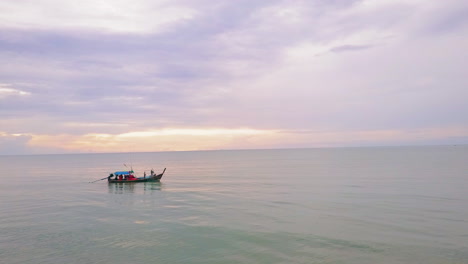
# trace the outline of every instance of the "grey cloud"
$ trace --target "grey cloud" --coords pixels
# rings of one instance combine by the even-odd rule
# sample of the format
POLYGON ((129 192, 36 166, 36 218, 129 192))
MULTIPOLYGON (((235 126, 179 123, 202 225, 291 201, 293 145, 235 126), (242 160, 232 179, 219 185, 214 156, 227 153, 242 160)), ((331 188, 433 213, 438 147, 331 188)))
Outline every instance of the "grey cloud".
POLYGON ((332 52, 338 52, 355 51, 369 49, 373 47, 372 45, 342 45, 340 46, 334 47, 329 50, 332 52))
MULTIPOLYGON (((317 73, 306 70, 321 62, 315 59, 302 66, 303 74, 291 74, 288 81, 277 84, 273 81, 263 90, 258 88, 264 80, 275 80, 283 66, 285 49, 303 43, 328 44, 351 35, 368 30, 396 32, 406 36, 412 30, 402 26, 410 13, 418 11, 396 4, 388 8, 364 14, 349 12, 360 1, 296 1, 290 5, 288 1, 179 1, 200 10, 195 18, 172 25, 168 31, 156 34, 113 34, 94 31, 45 31, 0 29, 0 59, 9 63, 0 66, 0 83, 11 83, 16 88, 30 92, 32 96, 0 99, 2 117, 46 120, 50 124, 48 128, 36 124, 22 124, 31 131, 80 133, 93 132, 124 132, 127 128, 111 124, 128 124, 134 129, 145 129, 149 127, 206 126, 298 129, 306 131, 318 127, 340 129, 406 127, 458 124, 466 120, 455 115, 467 110, 459 96, 450 96, 442 103, 437 102, 448 90, 456 94, 467 82, 455 85, 450 76, 442 74, 454 65, 445 65, 443 70, 436 65, 428 72, 422 69, 429 63, 421 61, 420 42, 413 44, 412 40, 391 46, 352 42, 346 45, 330 46, 328 55, 357 57, 344 60, 340 67, 317 73), (302 13, 297 23, 286 23, 268 13, 268 7, 279 4, 298 8, 302 13), (439 92, 429 93, 425 90, 406 95, 391 89, 414 90, 411 79, 420 78, 429 75, 444 81, 428 85, 439 92), (97 123, 110 123, 110 127, 90 126, 63 126, 62 122, 97 123), (424 101, 420 99, 423 94, 430 94, 424 101), (234 69, 226 67, 232 63, 234 69)), ((461 15, 453 21, 435 23, 447 28, 464 23, 461 15)))
POLYGON ((0 136, 0 155, 13 155, 36 154, 45 154, 64 153, 71 152, 64 149, 55 148, 47 147, 37 147, 29 146, 28 143, 32 137, 28 135, 22 135, 18 136, 0 136))
POLYGON ((433 11, 435 13, 430 15, 434 17, 432 21, 422 26, 425 33, 430 35, 437 34, 450 33, 464 28, 468 28, 468 4, 465 4, 465 6, 452 5, 450 9, 446 10, 442 10, 438 9, 433 11))
POLYGON ((13 155, 20 154, 25 154, 29 152, 29 150, 27 146, 26 147, 27 142, 32 138, 29 136, 0 136, 0 153, 3 154, 13 155))
POLYGON ((82 116, 98 121, 108 118, 123 118, 132 116, 147 117, 152 115, 176 117, 187 121, 187 111, 196 120, 196 112, 191 99, 191 93, 209 93, 199 82, 208 79, 220 79, 229 77, 218 69, 219 58, 229 56, 224 50, 217 48, 211 39, 213 35, 240 26, 244 17, 248 17, 251 12, 265 3, 260 2, 248 5, 221 4, 214 12, 188 24, 180 24, 171 32, 154 35, 104 34, 95 32, 63 31, 50 32, 21 30, 15 31, 3 29, 0 39, 0 57, 9 62, 9 70, 0 72, 0 79, 13 83, 21 88, 18 80, 44 84, 47 88, 35 87, 27 87, 33 94, 27 98, 16 98, 2 104, 4 110, 0 114, 19 117, 33 110, 36 115, 55 115, 58 123, 61 115, 63 119, 80 120, 82 116), (126 101, 125 97, 142 97, 139 102, 126 101), (153 105, 157 105, 157 111, 147 112, 153 105), (106 100, 111 97, 117 100, 106 100), (174 111, 166 115, 167 111, 174 111))

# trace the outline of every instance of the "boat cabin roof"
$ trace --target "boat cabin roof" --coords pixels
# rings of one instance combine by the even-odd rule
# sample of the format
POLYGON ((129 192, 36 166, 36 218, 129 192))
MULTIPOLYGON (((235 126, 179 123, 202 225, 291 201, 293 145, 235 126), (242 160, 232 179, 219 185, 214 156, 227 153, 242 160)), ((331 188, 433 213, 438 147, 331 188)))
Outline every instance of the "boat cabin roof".
POLYGON ((133 173, 133 171, 118 171, 113 174, 118 176, 121 175, 128 175, 133 173))

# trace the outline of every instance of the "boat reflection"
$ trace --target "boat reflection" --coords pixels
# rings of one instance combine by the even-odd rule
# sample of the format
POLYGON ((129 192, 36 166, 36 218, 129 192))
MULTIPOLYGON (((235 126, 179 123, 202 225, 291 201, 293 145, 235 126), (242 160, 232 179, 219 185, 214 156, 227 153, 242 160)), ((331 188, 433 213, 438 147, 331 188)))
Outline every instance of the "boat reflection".
POLYGON ((142 183, 116 183, 108 184, 108 187, 109 193, 116 194, 140 193, 144 193, 157 191, 161 191, 163 186, 164 185, 160 182, 146 182, 142 183))

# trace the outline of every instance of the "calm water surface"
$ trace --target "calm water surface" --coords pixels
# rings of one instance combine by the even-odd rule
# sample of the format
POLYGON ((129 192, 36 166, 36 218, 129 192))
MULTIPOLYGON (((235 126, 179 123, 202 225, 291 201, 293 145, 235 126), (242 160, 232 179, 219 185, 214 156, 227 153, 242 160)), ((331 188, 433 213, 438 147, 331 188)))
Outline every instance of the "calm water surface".
POLYGON ((15 156, 0 156, 1 177, 0 186, 0 264, 55 263, 113 263, 357 263, 468 263, 468 146, 439 146, 429 147, 315 149, 184 152, 15 156), (130 166, 140 175, 152 168, 159 172, 168 167, 161 183, 139 183, 128 185, 109 184, 105 181, 89 182, 105 177, 115 170, 125 170, 124 163, 130 166))

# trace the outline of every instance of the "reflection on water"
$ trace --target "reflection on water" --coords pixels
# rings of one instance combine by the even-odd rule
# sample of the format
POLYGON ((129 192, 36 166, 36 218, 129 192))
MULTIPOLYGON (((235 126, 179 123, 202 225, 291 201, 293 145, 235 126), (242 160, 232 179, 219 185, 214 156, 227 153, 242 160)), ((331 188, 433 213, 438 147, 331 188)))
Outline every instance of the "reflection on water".
POLYGON ((137 183, 108 183, 109 193, 115 194, 134 193, 135 189, 135 184, 137 183))
POLYGON ((141 183, 109 183, 108 186, 109 193, 116 194, 126 194, 131 193, 142 192, 147 193, 145 192, 161 191, 162 189, 163 184, 160 182, 145 182, 141 183))
POLYGON ((162 190, 162 188, 163 184, 160 182, 145 182, 144 185, 144 189, 147 190, 158 190, 158 191, 162 190))

